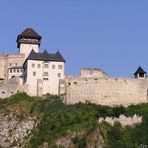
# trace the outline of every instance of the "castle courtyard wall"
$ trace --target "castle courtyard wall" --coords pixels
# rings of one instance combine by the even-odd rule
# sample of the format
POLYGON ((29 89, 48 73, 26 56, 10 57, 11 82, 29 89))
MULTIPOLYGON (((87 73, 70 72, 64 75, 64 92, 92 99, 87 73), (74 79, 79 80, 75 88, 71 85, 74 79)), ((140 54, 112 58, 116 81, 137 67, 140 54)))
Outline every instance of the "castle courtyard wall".
POLYGON ((64 88, 61 87, 62 93, 65 92, 65 103, 68 104, 73 104, 81 102, 85 103, 87 101, 93 103, 112 106, 115 105, 122 105, 126 106, 132 104, 144 103, 148 102, 148 79, 139 79, 119 78, 82 78, 79 77, 75 78, 66 78, 65 83, 65 85, 63 85, 63 80, 61 84, 64 88))
POLYGON ((0 55, 0 79, 5 79, 5 72, 4 74, 5 66, 5 59, 3 55, 0 55))

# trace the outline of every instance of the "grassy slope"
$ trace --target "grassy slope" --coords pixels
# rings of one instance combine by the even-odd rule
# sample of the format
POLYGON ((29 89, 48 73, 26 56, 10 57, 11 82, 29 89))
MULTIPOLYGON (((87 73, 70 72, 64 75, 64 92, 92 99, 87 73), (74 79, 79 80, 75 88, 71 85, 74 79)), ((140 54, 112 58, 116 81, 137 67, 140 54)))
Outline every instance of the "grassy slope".
POLYGON ((67 134, 67 132, 74 132, 85 131, 84 137, 76 137, 73 140, 75 147, 85 147, 87 142, 90 138, 91 131, 98 130, 98 128, 104 139, 107 147, 115 148, 116 147, 131 148, 138 147, 142 144, 148 144, 148 104, 144 104, 133 106, 129 106, 128 108, 120 107, 113 108, 109 107, 92 104, 84 104, 80 103, 75 105, 67 105, 63 104, 59 97, 55 96, 48 96, 43 100, 40 98, 34 98, 30 97, 25 94, 18 94, 10 98, 4 100, 0 100, 0 112, 12 112, 17 113, 18 116, 28 117, 29 116, 36 116, 41 121, 37 128, 34 129, 32 138, 31 138, 29 143, 27 147, 37 147, 46 141, 50 144, 53 144, 55 139, 62 136, 67 134), (143 123, 134 127, 127 127, 123 129, 120 124, 116 124, 112 127, 106 123, 98 124, 98 118, 100 117, 113 116, 117 117, 121 114, 124 114, 128 116, 136 113, 143 116, 143 123))

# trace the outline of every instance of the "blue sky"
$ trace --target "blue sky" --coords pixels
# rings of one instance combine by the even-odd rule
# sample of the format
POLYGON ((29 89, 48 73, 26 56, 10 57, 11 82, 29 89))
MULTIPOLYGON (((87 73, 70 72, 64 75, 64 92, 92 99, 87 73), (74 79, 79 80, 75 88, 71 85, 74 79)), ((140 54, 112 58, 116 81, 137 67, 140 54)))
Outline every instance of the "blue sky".
POLYGON ((0 7, 0 53, 14 53, 18 52, 16 45, 16 41, 17 35, 21 33, 25 28, 30 27, 37 31, 42 37, 41 51, 46 49, 50 52, 56 52, 56 50, 60 50, 66 60, 66 74, 71 75, 75 75, 79 73, 81 67, 91 67, 89 68, 97 67, 101 68, 111 76, 118 77, 131 77, 140 64, 148 73, 148 0, 76 0, 45 0, 41 1, 33 0, 1 0, 0 7))

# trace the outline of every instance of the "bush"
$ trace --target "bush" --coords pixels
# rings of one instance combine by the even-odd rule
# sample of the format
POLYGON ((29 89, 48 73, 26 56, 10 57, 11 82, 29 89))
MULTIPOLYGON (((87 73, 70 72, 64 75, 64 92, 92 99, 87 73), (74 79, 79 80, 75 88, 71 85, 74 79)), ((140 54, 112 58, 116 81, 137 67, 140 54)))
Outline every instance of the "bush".
POLYGON ((112 111, 114 113, 112 113, 114 117, 118 117, 122 114, 125 114, 125 108, 122 106, 118 106, 112 109, 112 111))

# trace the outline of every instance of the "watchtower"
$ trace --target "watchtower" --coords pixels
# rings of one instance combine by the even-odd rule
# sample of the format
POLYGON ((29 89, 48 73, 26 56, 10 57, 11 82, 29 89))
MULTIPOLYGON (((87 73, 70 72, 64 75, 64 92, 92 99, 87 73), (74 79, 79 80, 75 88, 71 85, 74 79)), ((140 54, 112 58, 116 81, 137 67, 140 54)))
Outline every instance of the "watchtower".
POLYGON ((147 74, 141 67, 140 65, 137 70, 134 74, 135 78, 139 79, 143 79, 147 78, 147 74))
POLYGON ((31 28, 26 28, 22 33, 18 35, 17 39, 16 43, 17 41, 17 48, 19 48, 19 53, 21 54, 25 54, 25 59, 27 58, 29 54, 32 50, 32 49, 36 52, 38 53, 39 52, 39 48, 41 43, 41 39, 42 37, 31 28))

